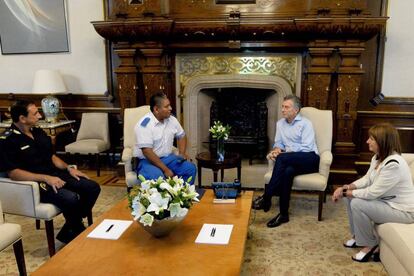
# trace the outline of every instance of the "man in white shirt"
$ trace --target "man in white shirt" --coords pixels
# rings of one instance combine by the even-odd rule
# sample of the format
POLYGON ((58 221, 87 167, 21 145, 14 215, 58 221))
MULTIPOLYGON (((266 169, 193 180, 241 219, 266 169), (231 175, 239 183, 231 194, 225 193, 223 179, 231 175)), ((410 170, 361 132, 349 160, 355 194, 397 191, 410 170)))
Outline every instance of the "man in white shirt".
POLYGON ((190 183, 193 184, 196 176, 196 168, 194 164, 188 161, 189 157, 186 153, 186 147, 187 141, 184 130, 176 118, 171 115, 171 107, 170 102, 166 95, 162 93, 157 93, 150 98, 150 106, 151 112, 147 113, 135 126, 136 143, 134 149, 134 155, 140 159, 136 170, 138 175, 142 175, 147 179, 156 179, 161 176, 164 177, 172 177, 176 175, 183 178, 186 181, 191 177, 190 183), (172 150, 174 139, 176 139, 179 155, 175 155, 172 150))

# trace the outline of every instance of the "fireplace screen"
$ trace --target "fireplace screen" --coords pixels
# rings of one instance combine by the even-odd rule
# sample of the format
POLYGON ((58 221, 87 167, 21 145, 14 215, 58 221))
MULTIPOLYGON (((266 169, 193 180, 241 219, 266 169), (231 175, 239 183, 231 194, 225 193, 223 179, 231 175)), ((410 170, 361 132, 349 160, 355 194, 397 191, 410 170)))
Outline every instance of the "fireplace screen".
MULTIPOLYGON (((261 89, 231 88, 216 89, 215 99, 212 103, 210 110, 210 124, 212 125, 214 121, 220 121, 231 126, 230 138, 225 143, 226 151, 238 152, 243 156, 249 158, 250 164, 254 158, 264 159, 268 150, 267 125, 268 112, 266 104, 266 98, 271 92, 267 90, 261 89)), ((214 150, 215 144, 210 136, 211 150, 214 150)))

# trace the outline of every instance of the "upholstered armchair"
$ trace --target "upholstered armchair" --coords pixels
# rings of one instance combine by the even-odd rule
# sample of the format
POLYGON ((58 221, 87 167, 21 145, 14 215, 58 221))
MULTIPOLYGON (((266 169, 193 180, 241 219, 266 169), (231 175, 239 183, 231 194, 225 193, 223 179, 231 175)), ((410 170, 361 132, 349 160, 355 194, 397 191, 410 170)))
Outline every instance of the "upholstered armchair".
POLYGON ((76 141, 72 143, 65 146, 65 152, 72 154, 93 154, 96 156, 97 170, 97 176, 100 176, 100 153, 110 150, 109 128, 108 119, 108 113, 83 113, 82 115, 81 124, 77 136, 76 141))
POLYGON ((35 218, 37 220, 44 220, 45 222, 46 234, 48 243, 49 255, 52 256, 55 254, 55 247, 54 232, 53 219, 62 212, 55 205, 47 203, 41 203, 38 183, 30 181, 14 181, 4 176, 0 178, 0 200, 2 203, 4 213, 35 218))
MULTIPOLYGON (((330 168, 333 158, 331 151, 332 141, 333 126, 332 111, 328 110, 321 110, 311 107, 305 107, 301 109, 300 114, 308 119, 312 122, 315 131, 317 147, 320 155, 319 171, 315 173, 300 175, 294 177, 292 189, 295 190, 315 191, 319 194, 318 217, 319 222, 322 218, 322 210, 329 174, 330 168)), ((268 184, 272 175, 274 165, 274 161, 267 157, 268 161, 268 170, 264 177, 265 184, 268 184)))
POLYGON ((24 254, 22 241, 21 226, 17 224, 9 223, 4 223, 1 201, 0 202, 0 252, 7 248, 8 246, 13 245, 14 252, 20 275, 26 275, 26 270, 24 254))
MULTIPOLYGON (((136 156, 134 156, 133 151, 136 141, 135 133, 134 128, 138 121, 146 114, 150 111, 150 106, 148 105, 138 107, 134 108, 126 108, 124 111, 124 127, 123 131, 124 137, 123 136, 124 147, 121 159, 124 164, 125 174, 125 179, 127 187, 129 188, 135 185, 138 185, 139 183, 135 169, 135 160, 136 156)), ((178 152, 176 148, 173 148, 173 152, 176 153, 178 152)))
POLYGON ((148 105, 138 107, 134 108, 126 108, 124 111, 124 127, 123 131, 124 137, 124 147, 121 159, 124 164, 125 174, 125 179, 127 187, 131 187, 135 185, 139 184, 135 170, 135 156, 133 156, 133 151, 136 141, 135 133, 134 128, 138 121, 146 114, 150 111, 150 106, 148 105))

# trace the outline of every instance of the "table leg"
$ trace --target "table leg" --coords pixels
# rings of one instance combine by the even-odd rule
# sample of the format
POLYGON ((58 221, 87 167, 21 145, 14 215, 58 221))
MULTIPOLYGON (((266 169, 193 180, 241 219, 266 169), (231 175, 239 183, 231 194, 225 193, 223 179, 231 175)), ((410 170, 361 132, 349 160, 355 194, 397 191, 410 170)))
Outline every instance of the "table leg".
POLYGON ((239 181, 241 182, 241 162, 240 162, 237 167, 237 176, 239 181))
POLYGON ((218 170, 217 169, 213 169, 213 181, 216 182, 217 182, 217 178, 218 170))
POLYGON ((198 171, 198 187, 201 188, 202 186, 201 187, 202 172, 202 168, 199 162, 197 163, 198 171))
POLYGON ((224 170, 222 167, 221 172, 221 182, 223 182, 224 176, 224 170))

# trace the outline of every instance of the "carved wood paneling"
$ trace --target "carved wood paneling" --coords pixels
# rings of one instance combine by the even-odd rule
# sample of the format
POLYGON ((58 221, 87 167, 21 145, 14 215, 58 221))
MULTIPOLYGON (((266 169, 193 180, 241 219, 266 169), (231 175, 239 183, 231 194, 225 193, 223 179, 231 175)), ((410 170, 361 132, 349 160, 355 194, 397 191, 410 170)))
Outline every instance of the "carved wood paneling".
POLYGON ((354 129, 354 125, 356 118, 356 107, 358 102, 360 79, 362 78, 358 75, 338 75, 337 102, 337 134, 336 138, 337 152, 346 152, 350 153, 354 152, 354 148, 355 146, 353 140, 354 129))
POLYGON ((330 89, 331 75, 329 74, 308 74, 307 78, 306 87, 305 98, 306 106, 311 106, 320 109, 331 109, 329 105, 328 106, 328 101, 330 89))
MULTIPOLYGON (((328 46, 329 47, 309 48, 309 54, 306 63, 309 64, 306 69, 306 83, 304 88, 302 89, 303 93, 303 101, 304 105, 308 106, 312 106, 321 109, 328 109, 332 110, 329 100, 330 96, 331 82, 332 69, 329 62, 334 49, 328 46)), ((320 41, 316 44, 326 44, 325 40, 322 42, 320 41)))
POLYGON ((365 174, 368 168, 370 160, 373 154, 369 150, 366 142, 368 138, 368 129, 375 124, 387 122, 393 124, 397 129, 400 135, 400 139, 402 147, 402 152, 409 153, 414 153, 414 106, 410 111, 402 112, 398 111, 395 107, 386 111, 358 111, 357 126, 356 130, 357 132, 357 149, 360 155, 356 163, 355 161, 355 166, 359 174, 365 174))
POLYGON ((135 107, 137 106, 137 95, 140 88, 137 81, 137 77, 138 70, 134 60, 136 51, 133 49, 124 49, 122 50, 117 50, 115 51, 118 55, 121 61, 120 65, 115 71, 116 75, 117 73, 118 92, 120 103, 122 109, 126 108, 135 107))

